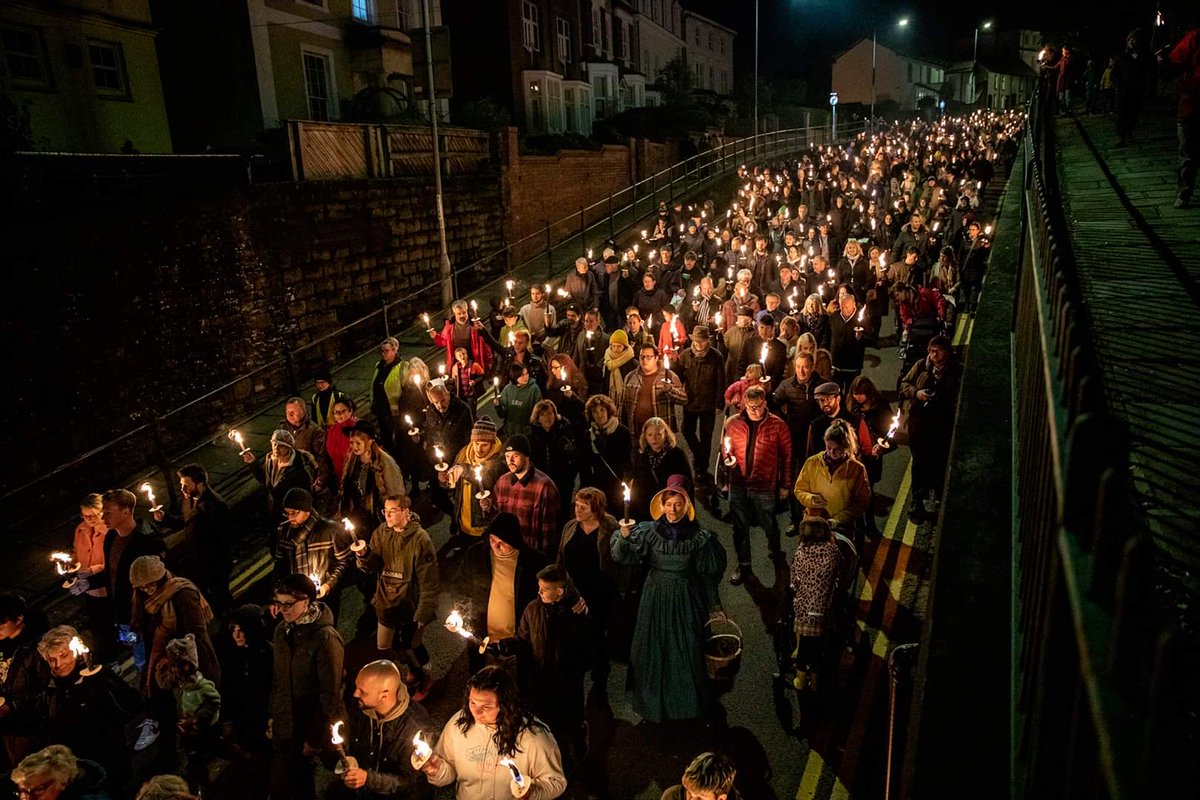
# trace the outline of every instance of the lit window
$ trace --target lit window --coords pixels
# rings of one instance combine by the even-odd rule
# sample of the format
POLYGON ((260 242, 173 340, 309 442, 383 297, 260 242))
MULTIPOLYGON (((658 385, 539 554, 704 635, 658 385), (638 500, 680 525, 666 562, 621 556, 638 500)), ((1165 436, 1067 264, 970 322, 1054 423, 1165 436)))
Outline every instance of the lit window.
POLYGON ((352 0, 352 14, 353 18, 360 21, 369 22, 374 18, 374 5, 373 0, 352 0))

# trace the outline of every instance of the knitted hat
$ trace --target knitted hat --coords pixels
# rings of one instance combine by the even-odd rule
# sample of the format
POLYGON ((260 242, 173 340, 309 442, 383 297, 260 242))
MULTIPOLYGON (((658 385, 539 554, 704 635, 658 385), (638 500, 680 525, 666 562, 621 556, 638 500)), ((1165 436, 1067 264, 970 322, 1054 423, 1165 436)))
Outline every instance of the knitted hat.
POLYGON ((516 434, 509 438, 504 448, 504 453, 515 452, 522 454, 527 457, 532 457, 532 448, 528 437, 522 434, 516 434))
POLYGON ((523 546, 519 520, 514 514, 507 512, 501 512, 491 521, 486 530, 487 535, 496 537, 515 548, 519 548, 523 546))
POLYGON ((281 444, 293 449, 295 449, 295 440, 293 435, 289 432, 285 430, 275 430, 271 436, 270 443, 272 447, 276 444, 281 444))
POLYGON ((166 655, 184 660, 190 663, 195 667, 199 668, 199 663, 197 647, 194 633, 188 633, 185 637, 170 640, 166 646, 166 655))
POLYGON ((332 373, 330 368, 326 365, 321 365, 314 371, 313 376, 314 381, 323 381, 328 383, 332 383, 332 373))
POLYGON ((313 508, 313 496, 309 491, 300 487, 293 487, 287 491, 284 497, 283 504, 283 508, 297 511, 312 512, 313 508))
POLYGON ((494 421, 487 417, 480 417, 475 423, 471 432, 471 441, 489 443, 496 437, 496 426, 494 421))
POLYGON ((952 349, 952 344, 950 339, 943 335, 939 335, 932 338, 928 343, 928 347, 939 347, 949 353, 952 349))
POLYGON ((619 344, 628 346, 629 342, 628 336, 624 330, 619 329, 613 332, 609 340, 610 344, 619 344))
POLYGON ((155 555, 145 555, 137 558, 130 566, 130 583, 135 587, 151 584, 163 578, 166 574, 166 568, 160 557, 155 555))
POLYGON ((292 573, 281 578, 276 584, 275 589, 276 593, 296 598, 307 598, 310 602, 316 599, 317 588, 309 577, 300 573, 292 573))

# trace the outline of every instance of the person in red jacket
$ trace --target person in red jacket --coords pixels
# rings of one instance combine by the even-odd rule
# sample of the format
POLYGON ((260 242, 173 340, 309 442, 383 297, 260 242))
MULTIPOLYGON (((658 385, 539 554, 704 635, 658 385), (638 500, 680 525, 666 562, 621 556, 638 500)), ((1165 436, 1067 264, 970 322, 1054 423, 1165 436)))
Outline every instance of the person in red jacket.
POLYGON ((729 422, 725 430, 729 454, 737 461, 729 470, 729 494, 731 509, 734 515, 733 536, 738 564, 730 578, 730 584, 739 585, 751 569, 751 548, 749 534, 752 525, 757 525, 765 531, 772 560, 781 563, 783 557, 778 523, 775 510, 777 500, 786 500, 793 479, 790 432, 784 420, 767 410, 766 391, 760 386, 752 386, 745 391, 743 412, 729 422))
POLYGON ((1169 71, 1180 73, 1177 115, 1177 131, 1179 147, 1179 160, 1177 180, 1177 196, 1174 207, 1180 209, 1188 207, 1194 192, 1198 161, 1200 163, 1200 27, 1193 26, 1170 52, 1164 62, 1169 71))
POLYGON ((472 323, 467 302, 461 299, 454 301, 451 307, 452 317, 446 320, 440 333, 431 328, 428 331, 435 345, 446 349, 446 374, 452 374, 455 363, 454 352, 457 347, 467 348, 471 361, 482 366, 485 374, 491 371, 492 355, 491 348, 483 340, 480 327, 472 323))

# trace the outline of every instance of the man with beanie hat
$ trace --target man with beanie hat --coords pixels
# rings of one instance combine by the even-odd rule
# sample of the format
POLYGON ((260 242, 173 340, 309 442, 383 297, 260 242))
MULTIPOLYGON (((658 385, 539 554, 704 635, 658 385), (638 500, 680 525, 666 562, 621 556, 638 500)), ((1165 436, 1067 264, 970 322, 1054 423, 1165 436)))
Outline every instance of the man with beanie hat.
MULTIPOLYGON (((482 638, 487 635, 495 646, 488 652, 509 654, 516 634, 520 615, 526 606, 537 597, 537 572, 549 562, 540 553, 525 546, 517 516, 502 511, 487 526, 486 540, 473 545, 464 556, 454 583, 455 604, 464 616, 467 628, 482 638)), ((472 672, 485 665, 476 648, 468 648, 469 664, 472 672)))
POLYGON ((532 465, 531 459, 532 449, 528 438, 521 433, 510 438, 504 447, 504 461, 508 471, 498 477, 493 488, 493 496, 484 500, 484 507, 513 514, 518 520, 525 544, 550 559, 556 558, 558 550, 558 537, 561 530, 561 501, 556 485, 550 477, 532 465))
POLYGON ((351 537, 344 527, 322 517, 314 510, 312 494, 303 488, 292 488, 282 500, 286 521, 278 527, 273 553, 275 575, 282 576, 297 573, 309 576, 316 590, 316 597, 324 600, 336 618, 340 605, 341 583, 348 579, 352 564, 351 537))
POLYGON ((345 718, 342 702, 343 642, 334 625, 333 616, 327 606, 316 599, 316 588, 306 575, 297 573, 282 577, 275 586, 273 603, 282 621, 274 633, 274 668, 270 705, 273 758, 270 779, 270 796, 295 800, 314 800, 316 795, 312 758, 327 747, 332 721, 345 718))
POLYGON ((306 451, 297 449, 294 436, 287 430, 275 430, 270 438, 270 450, 261 461, 257 461, 254 455, 248 448, 242 455, 243 461, 250 465, 255 476, 267 490, 267 510, 273 522, 282 519, 283 499, 290 489, 298 487, 311 491, 318 472, 316 457, 306 451))
POLYGON ((496 433, 495 421, 487 417, 480 417, 473 426, 469 443, 456 454, 451 468, 439 474, 439 480, 449 487, 453 495, 455 519, 461 531, 460 537, 453 538, 447 546, 447 557, 454 557, 459 550, 477 541, 487 525, 487 517, 476 494, 482 490, 490 490, 497 479, 506 468, 502 455, 502 445, 496 433))
POLYGON ((341 773, 340 787, 335 781, 328 796, 335 799, 376 800, 399 797, 427 800, 433 796, 434 790, 422 773, 412 767, 413 740, 418 733, 431 743, 434 724, 427 711, 409 696, 397 665, 387 659, 367 663, 359 672, 355 680, 354 697, 362 714, 348 714, 345 749, 358 765, 341 773))

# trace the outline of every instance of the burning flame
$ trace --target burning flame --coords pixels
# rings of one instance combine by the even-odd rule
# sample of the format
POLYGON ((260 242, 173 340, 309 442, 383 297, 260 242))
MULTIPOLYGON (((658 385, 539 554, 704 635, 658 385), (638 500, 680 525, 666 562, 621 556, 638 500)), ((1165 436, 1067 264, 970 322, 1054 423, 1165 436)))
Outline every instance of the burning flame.
POLYGON ((670 359, 669 355, 664 354, 663 363, 664 372, 665 371, 670 369, 670 359))
POLYGON ((760 354, 760 363, 765 367, 769 349, 768 344, 764 342, 761 347, 760 354))
POLYGON ((313 572, 308 575, 309 579, 313 582, 315 588, 319 591, 321 585, 321 581, 320 577, 317 573, 313 572))
POLYGON ((227 435, 228 438, 234 442, 241 449, 245 449, 245 447, 242 434, 235 430, 230 430, 227 435))
POLYGON ((474 300, 470 300, 470 307, 473 314, 477 315, 477 302, 474 300))
POLYGON ((331 727, 331 743, 335 746, 343 745, 345 741, 341 733, 342 726, 345 724, 340 720, 334 723, 331 727))
POLYGON ((152 507, 156 505, 154 492, 151 484, 147 482, 143 482, 138 489, 146 495, 149 503, 152 507))
POLYGON ((81 657, 89 653, 90 649, 85 645, 79 636, 73 636, 68 645, 71 652, 77 657, 81 657))
POLYGON ((412 742, 416 758, 421 761, 427 760, 432 754, 432 747, 422 738, 422 732, 418 731, 414 736, 412 742))
POLYGON ((565 366, 560 367, 560 379, 563 383, 567 383, 567 370, 565 366))
POLYGON ((429 313, 422 313, 422 319, 426 327, 430 328, 431 326, 429 313))
POLYGON ((863 322, 866 308, 865 306, 860 309, 858 316, 858 322, 863 322))
POLYGON ((343 517, 342 522, 345 530, 352 533, 355 529, 355 527, 351 520, 347 517, 343 517))
POLYGON ((422 383, 423 379, 420 374, 413 374, 412 378, 414 385, 419 389, 422 383))
POLYGON ((482 489, 482 465, 475 465, 473 468, 474 477, 479 484, 482 489))
POLYGON ((464 638, 471 638, 472 634, 465 629, 463 617, 458 609, 453 609, 448 616, 445 622, 445 627, 452 632, 456 633, 464 638))
POLYGON ((900 415, 898 412, 894 417, 887 431, 885 439, 886 438, 890 440, 898 429, 900 422, 900 415))
POLYGON ((725 452, 728 454, 731 453, 731 437, 726 436, 723 443, 725 452))
POLYGON ((405 424, 411 428, 413 426, 413 422, 410 415, 406 414, 404 416, 405 424))
POLYGON ((520 786, 524 786, 524 777, 513 759, 506 756, 498 759, 498 764, 505 766, 509 769, 513 782, 520 786))
POLYGON ((719 311, 714 314, 714 324, 719 327, 722 322, 722 315, 719 311))
POLYGON ((440 446, 434 446, 434 452, 435 458, 439 461, 443 461, 443 452, 440 446))
POLYGON ((630 487, 627 482, 622 482, 623 500, 625 503, 629 503, 631 500, 631 491, 630 487))

